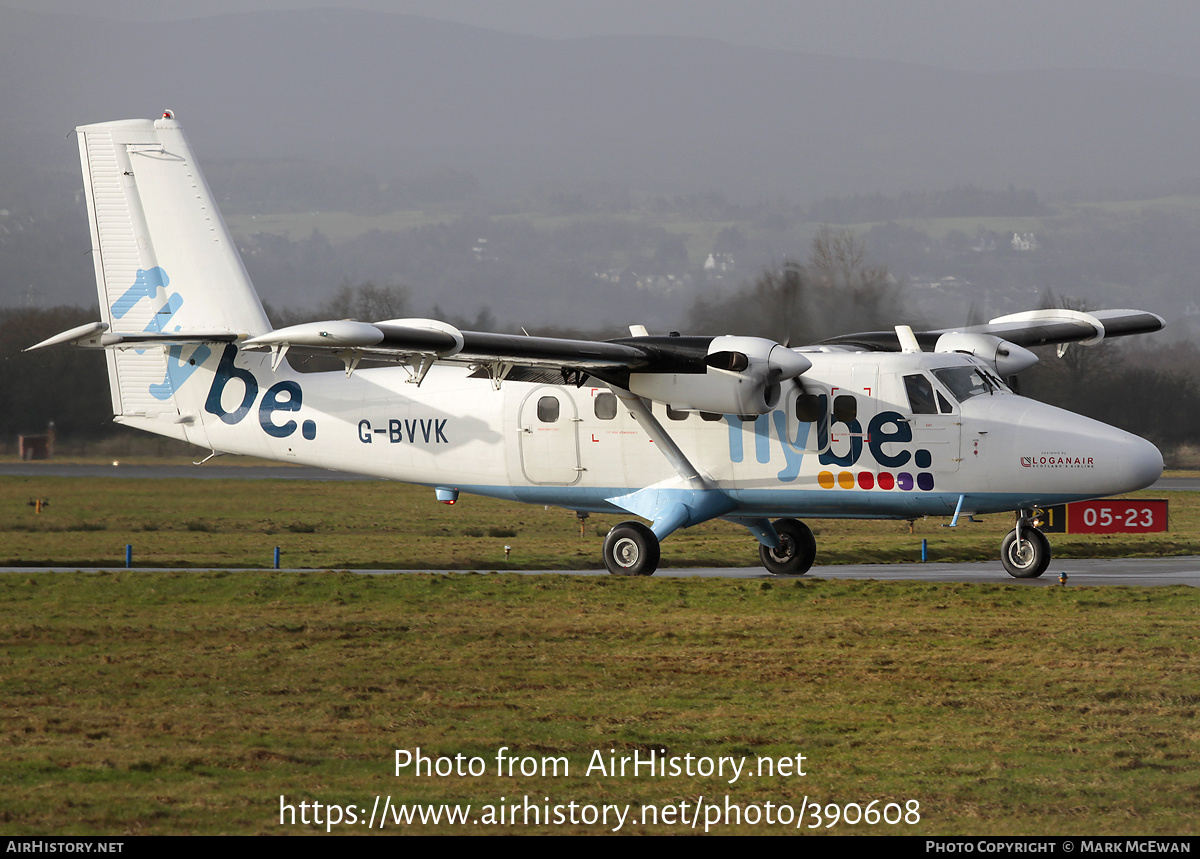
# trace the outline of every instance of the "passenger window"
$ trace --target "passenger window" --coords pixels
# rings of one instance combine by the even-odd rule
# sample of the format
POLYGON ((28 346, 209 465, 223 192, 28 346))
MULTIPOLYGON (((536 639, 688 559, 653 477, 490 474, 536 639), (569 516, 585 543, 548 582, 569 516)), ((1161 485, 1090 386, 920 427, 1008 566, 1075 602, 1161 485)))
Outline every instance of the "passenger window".
POLYGON ((668 404, 666 407, 667 417, 673 421, 684 421, 688 416, 688 411, 678 411, 674 409, 668 404))
POLYGON ((608 421, 616 418, 618 405, 617 398, 612 392, 604 392, 596 395, 594 402, 594 413, 596 418, 600 420, 608 421))
POLYGON ((833 410, 835 419, 840 422, 848 423, 856 419, 857 415, 857 405, 856 398, 852 395, 840 395, 834 398, 834 406, 833 410))
MULTIPOLYGON (((912 414, 938 414, 938 408, 935 400, 933 387, 929 379, 922 374, 906 375, 904 380, 912 414)), ((944 403, 944 399, 939 392, 938 396, 944 403)))
POLYGON ((803 394, 797 398, 795 406, 795 415, 797 420, 804 423, 811 423, 819 421, 822 416, 822 397, 814 394, 803 394))
POLYGON ((550 396, 546 396, 539 399, 537 406, 537 415, 540 422, 547 423, 551 423, 555 422, 559 419, 560 409, 560 404, 556 397, 550 396))

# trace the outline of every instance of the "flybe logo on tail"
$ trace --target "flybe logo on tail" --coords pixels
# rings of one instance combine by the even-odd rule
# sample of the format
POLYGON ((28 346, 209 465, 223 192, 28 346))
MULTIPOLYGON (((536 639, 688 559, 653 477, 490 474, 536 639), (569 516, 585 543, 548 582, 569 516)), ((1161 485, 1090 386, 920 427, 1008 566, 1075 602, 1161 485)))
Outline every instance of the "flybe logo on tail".
MULTIPOLYGON (((111 306, 112 315, 120 320, 134 308, 143 298, 156 301, 161 289, 164 293, 171 280, 163 267, 156 266, 148 270, 139 268, 136 273, 134 282, 111 306)), ((183 304, 183 297, 177 292, 167 297, 145 328, 145 332, 162 333, 183 304)))
MULTIPOLYGON (((227 343, 205 403, 205 411, 216 416, 225 424, 236 425, 249 414, 258 396, 259 388, 257 380, 250 371, 235 366, 237 348, 227 343), (228 384, 235 380, 242 388, 242 399, 234 409, 228 410, 221 404, 228 384)), ((287 438, 297 430, 297 421, 289 419, 279 422, 279 418, 301 409, 303 398, 302 389, 298 383, 289 380, 278 382, 267 389, 258 405, 258 419, 261 427, 267 434, 277 438, 287 438)), ((303 438, 313 440, 316 436, 316 423, 306 419, 299 427, 303 438)))
MULTIPOLYGON (((147 333, 163 333, 184 303, 182 296, 177 292, 166 297, 166 288, 170 283, 170 277, 162 267, 156 266, 149 269, 137 269, 133 283, 110 307, 112 317, 122 319, 145 298, 155 303, 162 302, 143 330, 147 333)), ((166 374, 163 381, 149 385, 149 393, 156 399, 164 401, 169 399, 200 364, 212 354, 207 346, 201 346, 192 353, 187 361, 182 358, 182 345, 174 345, 168 350, 166 374)), ((135 350, 140 356, 146 350, 135 350)))
POLYGON ((149 385, 149 392, 157 399, 165 401, 169 399, 197 369, 201 365, 211 356, 210 347, 202 344, 193 351, 187 360, 183 359, 183 345, 174 345, 168 349, 166 359, 166 375, 162 382, 149 385))

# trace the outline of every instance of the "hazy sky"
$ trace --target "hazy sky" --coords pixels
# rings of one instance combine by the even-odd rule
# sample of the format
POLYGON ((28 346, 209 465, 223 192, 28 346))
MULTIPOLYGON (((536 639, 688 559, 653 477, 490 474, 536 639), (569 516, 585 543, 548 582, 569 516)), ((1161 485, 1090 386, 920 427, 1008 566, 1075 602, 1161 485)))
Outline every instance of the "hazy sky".
POLYGON ((518 33, 557 38, 617 34, 651 34, 708 37, 743 44, 837 55, 896 60, 977 71, 1043 68, 1127 68, 1200 77, 1200 2, 1193 0, 805 0, 0 0, 0 6, 147 20, 173 19, 252 10, 323 7, 357 8, 410 13, 518 33))

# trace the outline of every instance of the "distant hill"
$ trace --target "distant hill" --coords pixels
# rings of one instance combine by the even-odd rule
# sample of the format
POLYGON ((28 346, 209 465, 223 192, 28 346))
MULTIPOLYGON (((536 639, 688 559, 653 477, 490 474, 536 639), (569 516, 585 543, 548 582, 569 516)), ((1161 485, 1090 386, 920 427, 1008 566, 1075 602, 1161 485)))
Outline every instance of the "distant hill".
POLYGON ((752 48, 689 38, 627 37, 557 40, 519 36, 415 17, 355 11, 308 10, 223 16, 180 23, 137 24, 0 9, 0 179, 34 168, 76 169, 74 142, 63 137, 77 124, 176 110, 202 159, 304 158, 405 178, 448 168, 477 176, 484 185, 508 190, 532 183, 599 183, 669 193, 713 188, 740 199, 782 194, 801 204, 832 195, 945 188, 960 184, 1033 188, 1040 192, 1143 185, 1194 176, 1200 80, 1128 71, 1056 71, 988 74, 752 48))

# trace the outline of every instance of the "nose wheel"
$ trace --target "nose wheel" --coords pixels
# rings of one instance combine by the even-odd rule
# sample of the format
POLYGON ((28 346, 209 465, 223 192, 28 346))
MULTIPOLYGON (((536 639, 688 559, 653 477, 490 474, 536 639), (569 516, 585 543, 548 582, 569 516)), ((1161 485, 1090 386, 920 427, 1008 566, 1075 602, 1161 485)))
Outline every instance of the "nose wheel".
POLYGON ((1028 524, 1010 532, 1003 540, 1001 546, 1001 561, 1006 571, 1012 576, 1018 578, 1036 578, 1042 575, 1048 567, 1051 557, 1051 551, 1049 542, 1042 532, 1028 524))

